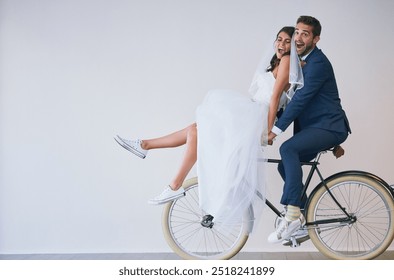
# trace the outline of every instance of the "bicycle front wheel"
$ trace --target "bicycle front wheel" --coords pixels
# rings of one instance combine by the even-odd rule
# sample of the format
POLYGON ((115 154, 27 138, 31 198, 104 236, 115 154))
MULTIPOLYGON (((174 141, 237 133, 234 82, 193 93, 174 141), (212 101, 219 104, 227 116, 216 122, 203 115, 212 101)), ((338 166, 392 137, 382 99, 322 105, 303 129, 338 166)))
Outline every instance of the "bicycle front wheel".
POLYGON ((242 248, 246 242, 249 236, 248 231, 250 221, 224 225, 219 222, 215 222, 216 219, 210 220, 208 213, 204 213, 199 207, 198 183, 196 177, 188 180, 184 182, 185 196, 166 204, 163 211, 162 224, 164 235, 167 242, 174 252, 185 259, 229 259, 236 255, 242 248))
POLYGON ((329 190, 339 203, 351 217, 350 221, 341 209, 334 201, 324 184, 312 194, 307 210, 307 222, 314 225, 310 226, 308 232, 313 243, 320 252, 332 259, 349 259, 358 260, 375 258, 385 251, 392 241, 394 236, 394 218, 393 214, 394 206, 394 202, 388 190, 378 182, 368 177, 357 174, 343 174, 325 182, 329 190), (331 219, 336 220, 329 223, 322 223, 322 219, 327 221, 331 219))

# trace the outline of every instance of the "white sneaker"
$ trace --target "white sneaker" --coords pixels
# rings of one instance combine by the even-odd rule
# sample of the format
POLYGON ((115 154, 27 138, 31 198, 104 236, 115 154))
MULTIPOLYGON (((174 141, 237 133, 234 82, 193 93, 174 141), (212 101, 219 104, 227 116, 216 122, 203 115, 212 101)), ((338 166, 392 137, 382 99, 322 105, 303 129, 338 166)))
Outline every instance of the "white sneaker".
POLYGON ((160 195, 159 195, 154 198, 149 200, 148 203, 157 205, 166 203, 173 200, 183 196, 185 195, 185 192, 183 188, 182 187, 177 190, 176 191, 172 190, 170 186, 167 186, 160 195))
POLYGON ((289 238, 292 234, 296 232, 302 226, 305 224, 305 220, 302 214, 301 215, 297 220, 291 221, 287 221, 285 217, 281 218, 281 220, 275 231, 268 236, 268 242, 273 243, 277 243, 289 238))
POLYGON ((115 141, 121 146, 127 150, 131 152, 139 157, 143 159, 145 158, 148 152, 148 150, 143 149, 141 146, 142 140, 139 139, 135 140, 128 140, 121 137, 117 135, 118 136, 114 137, 115 141))

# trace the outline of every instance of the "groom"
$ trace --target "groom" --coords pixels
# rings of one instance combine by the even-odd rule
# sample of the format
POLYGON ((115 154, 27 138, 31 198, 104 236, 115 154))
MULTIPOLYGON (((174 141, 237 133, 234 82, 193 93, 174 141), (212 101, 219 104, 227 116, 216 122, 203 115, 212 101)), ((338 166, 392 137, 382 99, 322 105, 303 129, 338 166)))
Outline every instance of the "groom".
POLYGON ((316 18, 309 16, 302 16, 298 18, 294 37, 297 53, 304 62, 303 70, 304 80, 304 87, 298 90, 270 133, 269 138, 269 143, 278 135, 287 129, 290 124, 294 121, 294 135, 280 146, 280 151, 282 162, 277 168, 285 182, 281 202, 287 210, 285 216, 280 222, 275 232, 269 234, 268 241, 272 243, 280 242, 288 238, 304 224, 305 220, 300 210, 304 205, 301 195, 303 186, 301 162, 310 161, 321 151, 334 147, 344 142, 351 131, 345 113, 342 109, 334 73, 330 62, 320 49, 315 46, 320 39, 321 24, 316 18))

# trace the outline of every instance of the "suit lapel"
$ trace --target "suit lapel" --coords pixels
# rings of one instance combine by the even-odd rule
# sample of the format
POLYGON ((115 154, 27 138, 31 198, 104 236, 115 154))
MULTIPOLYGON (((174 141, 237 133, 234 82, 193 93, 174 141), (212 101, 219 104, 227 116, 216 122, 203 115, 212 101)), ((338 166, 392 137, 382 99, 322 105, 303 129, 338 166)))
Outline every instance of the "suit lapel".
POLYGON ((320 48, 319 50, 316 46, 306 58, 305 60, 306 64, 310 59, 312 57, 319 51, 320 51, 320 48))

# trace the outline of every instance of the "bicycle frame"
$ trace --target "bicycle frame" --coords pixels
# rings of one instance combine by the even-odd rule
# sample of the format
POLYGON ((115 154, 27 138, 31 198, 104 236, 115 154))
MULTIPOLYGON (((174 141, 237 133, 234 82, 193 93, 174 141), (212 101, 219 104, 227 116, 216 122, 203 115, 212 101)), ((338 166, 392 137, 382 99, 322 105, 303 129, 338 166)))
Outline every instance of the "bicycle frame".
MULTIPOLYGON (((309 221, 304 225, 308 227, 323 224, 342 223, 346 223, 350 224, 356 222, 356 216, 351 215, 347 212, 345 207, 342 207, 335 197, 331 192, 327 186, 326 181, 322 175, 318 167, 321 154, 326 152, 324 151, 319 153, 313 161, 309 162, 301 162, 302 167, 303 165, 310 166, 310 169, 302 190, 302 198, 306 197, 306 192, 312 179, 315 172, 319 175, 320 183, 313 189, 315 190, 319 188, 322 184, 324 186, 333 200, 338 206, 346 216, 345 218, 329 219, 325 219, 317 221, 309 221)), ((375 175, 361 171, 346 171, 339 173, 335 174, 329 177, 327 180, 335 176, 342 175, 345 173, 354 172, 358 174, 362 173, 362 174, 366 176, 371 177, 378 181, 390 191, 393 195, 391 187, 385 182, 380 178, 375 175)), ((284 215, 266 198, 265 203, 278 217, 282 217, 284 215)), ((267 162, 270 163, 274 163, 278 164, 283 161, 276 159, 268 159, 267 162)), ((309 199, 306 204, 305 211, 307 211, 309 199)), ((312 191, 311 196, 312 198, 314 190, 312 191)))
MULTIPOLYGON (((302 195, 306 203, 304 214, 307 222, 302 231, 288 239, 282 245, 294 247, 311 238, 313 243, 320 252, 332 259, 373 259, 386 250, 393 240, 394 234, 394 198, 393 187, 377 176, 367 172, 354 170, 339 172, 324 179, 319 169, 319 161, 321 154, 328 151, 323 151, 313 161, 300 163, 305 167, 303 182, 302 195), (314 188, 309 188, 316 172, 320 180, 314 188)), ((186 181, 184 185, 186 196, 167 204, 164 209, 162 223, 165 237, 168 243, 177 254, 187 259, 229 259, 239 252, 245 244, 254 225, 255 220, 253 204, 249 206, 241 223, 230 224, 221 227, 220 220, 215 222, 214 217, 199 208, 198 181, 197 176, 186 181)), ((280 218, 284 215, 268 200, 264 200, 268 207, 280 218)), ((278 164, 283 161, 276 159, 261 159, 261 161, 278 164)), ((264 201, 262 193, 256 192, 257 196, 264 201)))
MULTIPOLYGON (((309 162, 301 162, 301 165, 307 165, 311 167, 310 169, 302 191, 302 197, 306 196, 306 191, 315 172, 317 168, 317 165, 319 165, 318 158, 320 157, 320 153, 317 158, 313 161, 309 162)), ((276 215, 280 217, 284 215, 267 199, 266 199, 265 203, 276 215)), ((280 164, 283 160, 275 159, 267 159, 267 162, 270 163, 280 164)))

